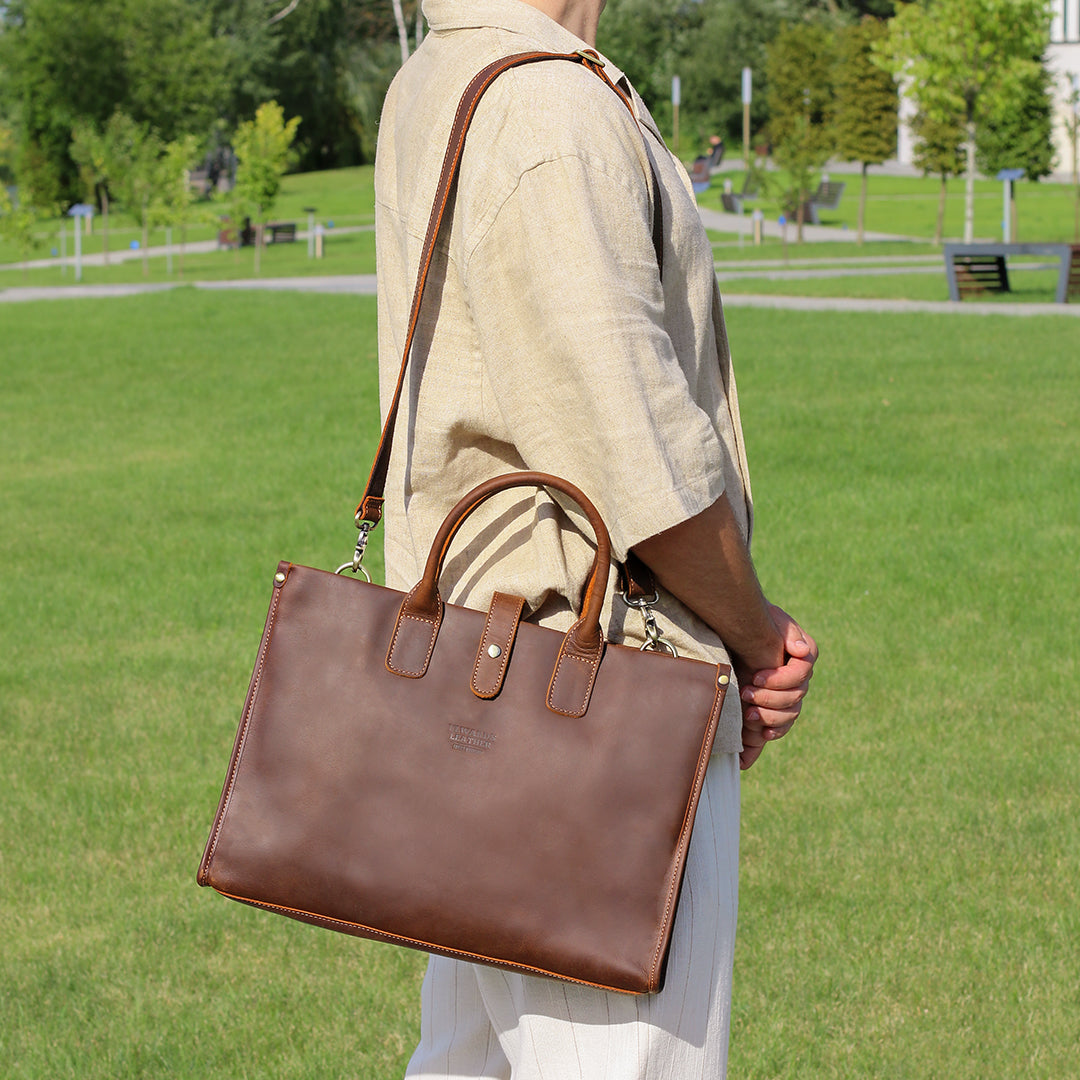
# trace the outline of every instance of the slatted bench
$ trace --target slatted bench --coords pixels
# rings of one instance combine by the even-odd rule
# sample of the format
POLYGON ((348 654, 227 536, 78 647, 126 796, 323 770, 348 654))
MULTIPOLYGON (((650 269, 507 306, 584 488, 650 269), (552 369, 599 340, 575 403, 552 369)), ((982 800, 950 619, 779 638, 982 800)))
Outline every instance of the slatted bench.
POLYGON ((1076 265, 1080 262, 1080 246, 1063 243, 996 243, 976 244, 946 243, 944 257, 950 300, 958 302, 965 296, 991 291, 995 292, 1010 291, 1006 263, 1008 257, 1020 255, 1048 255, 1059 259, 1059 273, 1054 302, 1067 303, 1069 295, 1080 295, 1080 274, 1076 265))
POLYGON ((954 266, 957 287, 960 299, 973 295, 979 295, 986 292, 1010 292, 1010 288, 1006 263, 1004 255, 959 255, 954 258, 954 266))
POLYGON ((269 222, 265 227, 265 243, 272 244, 291 242, 296 242, 296 222, 269 222))
POLYGON ((816 225, 820 224, 819 210, 838 210, 840 199, 846 187, 844 182, 823 181, 815 192, 809 199, 806 204, 808 215, 804 215, 804 219, 816 225))

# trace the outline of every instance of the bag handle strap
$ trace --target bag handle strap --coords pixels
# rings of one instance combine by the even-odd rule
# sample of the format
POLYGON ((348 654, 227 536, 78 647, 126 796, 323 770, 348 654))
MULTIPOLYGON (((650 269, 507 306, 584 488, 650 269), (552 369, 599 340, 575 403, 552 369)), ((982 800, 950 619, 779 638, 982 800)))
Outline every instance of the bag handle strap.
MULTIPOLYGON (((572 53, 526 52, 499 59, 486 66, 469 83, 459 103, 452 126, 421 254, 399 374, 365 492, 354 517, 360 533, 352 568, 358 569, 369 531, 381 520, 384 491, 396 421, 408 363, 419 318, 426 282, 438 236, 449 200, 450 190, 458 171, 467 132, 480 99, 495 78, 511 68, 539 61, 560 60, 581 64, 596 75, 614 91, 633 115, 633 106, 627 94, 608 77, 598 54, 590 49, 572 53)), ((663 229, 659 184, 653 173, 653 240, 661 272, 663 229)))
MULTIPOLYGON (((408 678, 422 678, 426 672, 440 631, 444 606, 438 590, 438 581, 449 546, 462 523, 478 506, 498 492, 524 486, 544 487, 561 492, 580 506, 595 533, 596 549, 584 596, 581 615, 563 637, 548 687, 547 708, 562 715, 580 718, 586 711, 605 646, 600 619, 610 567, 610 539, 603 519, 589 499, 575 485, 561 478, 540 472, 524 471, 497 476, 481 484, 464 496, 449 513, 435 536, 420 582, 403 598, 386 658, 386 667, 391 673, 408 678)), ((497 593, 492 602, 494 614, 501 600, 497 593)))

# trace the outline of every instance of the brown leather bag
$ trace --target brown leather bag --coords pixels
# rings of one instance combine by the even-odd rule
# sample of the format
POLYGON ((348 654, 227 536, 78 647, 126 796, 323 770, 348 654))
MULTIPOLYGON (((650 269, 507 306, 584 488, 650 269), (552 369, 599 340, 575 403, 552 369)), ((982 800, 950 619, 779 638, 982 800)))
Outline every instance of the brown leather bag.
MULTIPOLYGON (((730 673, 730 668, 605 642, 599 619, 610 569, 610 541, 602 519, 587 497, 567 480, 525 471, 495 478, 471 491, 450 512, 434 540, 422 578, 408 595, 345 576, 282 562, 275 575, 270 608, 217 813, 197 879, 233 899, 336 930, 478 962, 623 992, 648 993, 660 989, 693 822, 730 673), (437 590, 441 566, 458 527, 481 502, 502 490, 539 484, 578 503, 595 533, 596 552, 578 621, 566 634, 521 621, 524 600, 496 592, 486 613, 443 603, 437 590)), ((407 362, 430 255, 468 120, 451 138, 418 280, 402 372, 407 362)), ((362 536, 349 569, 358 569, 367 532, 377 519, 397 404, 395 397, 359 517, 362 536)), ((501 69, 551 54, 527 54, 484 69, 467 91, 460 117, 501 69)))

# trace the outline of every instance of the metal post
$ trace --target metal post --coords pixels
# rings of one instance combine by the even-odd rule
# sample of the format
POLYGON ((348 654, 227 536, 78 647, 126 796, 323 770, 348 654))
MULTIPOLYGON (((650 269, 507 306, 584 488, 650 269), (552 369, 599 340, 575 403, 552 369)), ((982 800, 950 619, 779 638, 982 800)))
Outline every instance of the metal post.
POLYGON ((752 93, 752 68, 744 67, 742 71, 743 136, 744 162, 745 168, 749 170, 751 157, 750 142, 750 108, 752 93))
POLYGON ((673 151, 676 157, 679 155, 679 114, 681 102, 681 81, 680 76, 676 75, 672 79, 673 130, 673 151))
POLYGON ((308 256, 310 258, 316 257, 315 220, 314 216, 316 212, 316 208, 312 207, 304 207, 304 212, 308 214, 307 246, 308 256))

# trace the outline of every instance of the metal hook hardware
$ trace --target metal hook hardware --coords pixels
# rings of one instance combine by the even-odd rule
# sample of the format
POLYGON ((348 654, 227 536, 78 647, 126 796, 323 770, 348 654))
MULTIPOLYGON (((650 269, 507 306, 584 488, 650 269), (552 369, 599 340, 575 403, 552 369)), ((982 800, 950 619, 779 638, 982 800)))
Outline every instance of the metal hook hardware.
POLYGON ((373 526, 370 522, 362 521, 359 524, 359 533, 352 560, 341 565, 334 573, 339 574, 348 572, 361 574, 371 584, 371 577, 361 563, 364 556, 370 532, 373 526))
POLYGON ((663 638, 663 634, 658 625, 651 605, 657 602, 659 598, 656 592, 650 597, 629 598, 625 592, 620 594, 627 605, 640 611, 643 618, 646 641, 640 646, 640 651, 651 651, 666 652, 671 656, 677 658, 678 654, 676 648, 668 641, 663 638))

